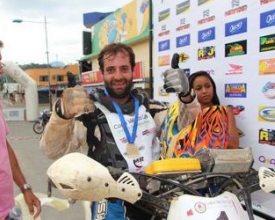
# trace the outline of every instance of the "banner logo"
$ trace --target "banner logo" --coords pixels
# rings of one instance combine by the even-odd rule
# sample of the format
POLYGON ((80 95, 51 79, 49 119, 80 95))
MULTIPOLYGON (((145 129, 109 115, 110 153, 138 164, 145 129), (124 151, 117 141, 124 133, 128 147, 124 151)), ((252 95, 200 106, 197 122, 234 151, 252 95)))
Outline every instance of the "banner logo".
POLYGON ((247 11, 247 5, 239 6, 241 7, 235 8, 234 7, 232 3, 232 8, 234 8, 234 9, 229 10, 225 12, 225 16, 229 16, 240 13, 247 11))
POLYGON ((198 0, 198 6, 202 5, 208 2, 213 1, 211 0, 198 0))
POLYGON ((269 165, 273 165, 274 167, 275 163, 275 159, 263 156, 262 154, 260 157, 259 155, 259 161, 262 163, 269 165))
POLYGON ((212 28, 205 29, 198 32, 198 41, 199 43, 208 41, 216 39, 215 38, 215 27, 210 27, 212 28))
POLYGON ((275 74, 275 58, 270 58, 272 59, 264 59, 259 61, 259 73, 260 75, 271 74, 275 74))
POLYGON ((232 105, 226 105, 232 109, 234 115, 237 116, 238 115, 245 110, 245 107, 241 105, 234 106, 232 105))
POLYGON ((273 83, 269 81, 269 82, 266 83, 262 89, 262 92, 266 98, 271 99, 275 99, 275 82, 273 82, 273 83))
POLYGON ((202 19, 198 21, 198 25, 200 25, 211 22, 215 20, 215 16, 213 15, 214 16, 210 16, 210 10, 208 9, 206 10, 204 10, 203 13, 203 19, 202 19))
POLYGON ((225 35, 226 37, 247 32, 247 18, 242 18, 244 19, 241 19, 227 23, 225 25, 225 35))
POLYGON ((166 40, 159 42, 158 47, 159 52, 167 50, 171 49, 170 48, 170 40, 166 40))
POLYGON ((275 0, 260 0, 261 4, 262 5, 274 2, 275 0))
POLYGON ((165 55, 163 56, 159 56, 158 59, 158 66, 165 66, 170 65, 170 55, 165 55))
POLYGON ((162 11, 158 13, 158 21, 160 22, 166 19, 168 19, 168 18, 170 15, 170 8, 167 9, 162 11))
POLYGON ((210 15, 210 10, 208 9, 206 10, 204 10, 203 13, 203 18, 208 18, 210 15))
POLYGON ((157 35, 160 37, 167 35, 171 34, 170 33, 170 30, 167 30, 166 25, 162 25, 161 28, 161 32, 157 35))
POLYGON ((271 107, 259 106, 259 121, 264 121, 275 122, 275 107, 271 107))
POLYGON ((185 1, 176 5, 176 15, 178 15, 185 12, 186 11, 190 8, 190 0, 186 0, 188 1, 185 1))
POLYGON ((168 94, 165 89, 164 90, 163 86, 159 86, 158 89, 158 96, 169 96, 169 92, 168 94))
POLYGON ((181 63, 185 62, 188 58, 189 60, 189 58, 188 54, 187 54, 183 52, 178 55, 180 55, 179 60, 180 64, 181 63))
POLYGON ((233 98, 231 97, 240 98, 246 98, 247 94, 247 84, 245 83, 236 83, 234 84, 225 84, 225 97, 228 97, 233 98))
POLYGON ((230 68, 226 73, 226 75, 230 75, 241 74, 243 73, 243 67, 242 65, 234 64, 227 64, 231 67, 230 68))
POLYGON ((225 57, 237 56, 246 54, 247 52, 247 41, 245 40, 241 41, 233 42, 225 44, 225 57))
POLYGON ((189 77, 191 73, 189 68, 184 68, 186 69, 183 69, 184 74, 188 77, 189 77))
POLYGON ((210 69, 205 71, 210 75, 215 75, 215 70, 214 69, 210 69))
POLYGON ((272 11, 268 11, 260 14, 260 27, 261 29, 264 28, 270 27, 275 25, 275 10, 270 10, 272 11))
POLYGON ((231 8, 239 7, 240 4, 240 0, 231 0, 231 8))
POLYGON ((271 129, 263 130, 265 129, 260 129, 259 132, 259 143, 262 144, 266 144, 270 145, 275 146, 275 130, 271 129))
POLYGON ((270 34, 272 35, 261 36, 259 42, 260 40, 260 52, 271 51, 271 50, 275 50, 275 34, 270 34))
POLYGON ((190 45, 190 34, 185 34, 187 35, 183 35, 176 38, 176 46, 177 48, 186 46, 190 45))
POLYGON ((215 47, 213 46, 207 46, 209 47, 205 47, 198 49, 198 60, 200 60, 211 59, 215 57, 215 47))
POLYGON ((180 31, 189 29, 190 28, 190 24, 187 24, 186 22, 186 18, 182 18, 178 21, 180 21, 180 23, 179 27, 176 28, 176 31, 180 31))

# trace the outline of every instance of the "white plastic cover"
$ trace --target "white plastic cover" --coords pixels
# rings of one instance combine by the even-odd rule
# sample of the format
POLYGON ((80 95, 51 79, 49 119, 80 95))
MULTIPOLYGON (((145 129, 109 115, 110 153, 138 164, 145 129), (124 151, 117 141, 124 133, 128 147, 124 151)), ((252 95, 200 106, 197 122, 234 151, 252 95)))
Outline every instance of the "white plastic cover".
POLYGON ((260 167, 258 173, 260 182, 259 184, 261 188, 262 189, 266 192, 268 193, 275 190, 275 172, 265 167, 260 167))
POLYGON ((178 197, 173 200, 170 207, 168 216, 167 220, 177 220, 190 219, 194 220, 211 219, 224 219, 245 220, 249 220, 247 213, 243 209, 237 197, 233 194, 228 192, 224 192, 224 193, 216 197, 211 198, 195 196, 191 195, 183 195, 178 197))
POLYGON ((55 161, 47 170, 47 174, 57 188, 65 197, 79 200, 92 201, 98 201, 107 198, 119 198, 129 202, 134 203, 141 198, 142 192, 136 179, 128 173, 123 173, 117 181, 114 180, 106 167, 85 155, 77 152, 68 154, 55 161))

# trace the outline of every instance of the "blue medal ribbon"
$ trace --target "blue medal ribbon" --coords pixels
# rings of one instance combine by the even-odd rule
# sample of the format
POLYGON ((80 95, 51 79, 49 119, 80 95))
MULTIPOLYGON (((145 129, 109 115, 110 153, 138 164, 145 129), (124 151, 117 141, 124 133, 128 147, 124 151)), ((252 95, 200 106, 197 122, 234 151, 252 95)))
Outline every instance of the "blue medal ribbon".
POLYGON ((139 102, 137 98, 135 98, 131 93, 131 95, 134 100, 134 123, 133 127, 132 136, 130 133, 122 111, 120 107, 109 95, 106 89, 104 91, 106 95, 110 97, 113 105, 119 117, 121 124, 126 136, 127 140, 129 144, 134 144, 134 143, 136 136, 138 124, 138 120, 139 102))

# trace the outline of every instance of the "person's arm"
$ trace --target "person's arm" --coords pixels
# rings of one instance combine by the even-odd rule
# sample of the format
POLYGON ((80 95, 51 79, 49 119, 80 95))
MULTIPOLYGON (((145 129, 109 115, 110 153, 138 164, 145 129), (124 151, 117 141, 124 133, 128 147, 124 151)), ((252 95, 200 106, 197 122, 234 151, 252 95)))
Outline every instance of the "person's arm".
POLYGON ((56 112, 55 107, 56 103, 55 102, 51 116, 46 126, 43 134, 40 140, 40 147, 42 151, 48 158, 53 159, 57 159, 66 154, 67 153, 75 151, 78 147, 77 137, 75 132, 75 119, 64 119, 58 116, 56 112))
POLYGON ((50 119, 45 128, 45 130, 40 141, 40 147, 46 156, 52 159, 56 159, 70 152, 78 151, 81 144, 79 140, 79 129, 82 133, 87 131, 81 123, 77 123, 75 119, 76 116, 81 114, 90 112, 94 110, 94 106, 92 100, 87 96, 86 92, 82 86, 76 86, 72 88, 68 88, 63 91, 62 97, 55 102, 53 106, 53 110, 50 119))
POLYGON ((239 137, 238 130, 236 126, 236 124, 235 117, 231 108, 227 107, 226 106, 228 118, 229 132, 229 134, 228 149, 235 149, 239 148, 239 137))
POLYGON ((41 205, 40 201, 35 195, 30 188, 26 189, 25 190, 23 186, 27 183, 25 178, 21 170, 17 159, 15 154, 8 141, 6 141, 8 150, 9 158, 13 176, 13 179, 17 186, 21 189, 22 193, 24 196, 25 201, 28 206, 30 214, 35 216, 33 217, 35 218, 40 214, 41 210, 41 205), (36 207, 36 210, 33 208, 36 207))
MULTIPOLYGON (((197 96, 193 96, 189 95, 185 97, 180 97, 178 98, 180 99, 175 102, 179 102, 179 110, 177 119, 178 129, 180 130, 194 121, 194 120, 199 113, 201 109, 201 107, 196 97, 197 96)), ((160 129, 166 117, 167 117, 168 109, 172 108, 175 103, 171 105, 167 104, 166 105, 158 103, 159 102, 153 101, 155 102, 150 103, 150 111, 155 113, 154 114, 150 113, 153 117, 156 124, 156 129, 158 135, 160 130, 160 129)))
POLYGON ((150 113, 154 120, 156 125, 156 132, 158 136, 163 122, 164 122, 165 117, 166 117, 169 106, 169 104, 164 102, 159 102, 155 100, 150 100, 149 107, 150 113))
POLYGON ((177 121, 179 131, 180 130, 193 122, 201 110, 201 107, 197 99, 197 97, 195 94, 191 94, 189 93, 183 97, 179 96, 180 104, 179 111, 179 115, 177 121))

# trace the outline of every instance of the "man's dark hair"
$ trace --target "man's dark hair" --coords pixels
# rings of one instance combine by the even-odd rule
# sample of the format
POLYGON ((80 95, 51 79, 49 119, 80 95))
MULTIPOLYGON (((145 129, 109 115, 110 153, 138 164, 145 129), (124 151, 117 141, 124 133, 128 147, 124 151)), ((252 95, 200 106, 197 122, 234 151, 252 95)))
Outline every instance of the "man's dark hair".
POLYGON ((191 74, 188 79, 189 80, 189 84, 190 88, 193 88, 193 84, 195 79, 200 76, 204 76, 208 78, 210 81, 213 87, 213 97, 212 101, 214 105, 220 105, 220 103, 216 90, 216 85, 212 77, 205 71, 198 71, 196 72, 191 74))
POLYGON ((99 55, 98 58, 99 69, 103 72, 102 73, 104 72, 104 59, 115 55, 121 52, 126 55, 128 55, 130 60, 131 70, 134 71, 135 63, 135 55, 132 49, 132 48, 125 44, 119 43, 112 43, 107 45, 102 49, 102 50, 99 55))
POLYGON ((0 48, 3 48, 3 43, 0 39, 0 48))

